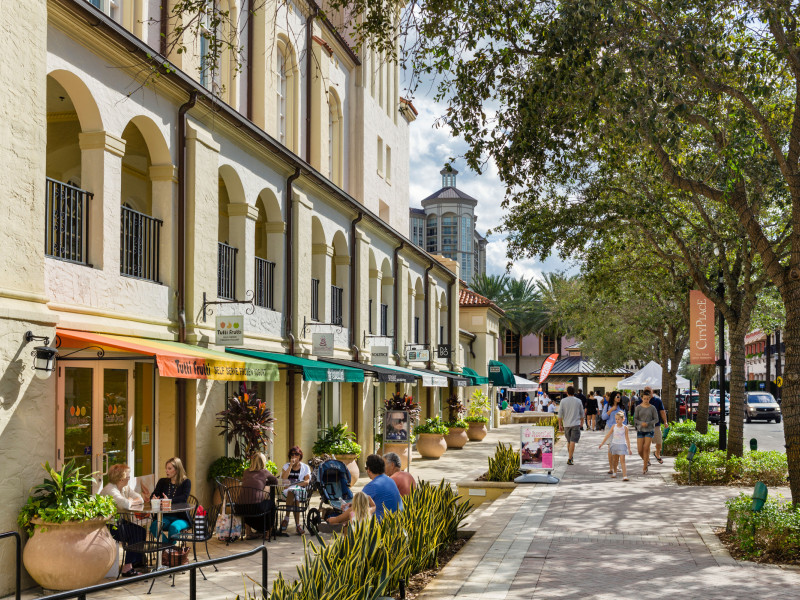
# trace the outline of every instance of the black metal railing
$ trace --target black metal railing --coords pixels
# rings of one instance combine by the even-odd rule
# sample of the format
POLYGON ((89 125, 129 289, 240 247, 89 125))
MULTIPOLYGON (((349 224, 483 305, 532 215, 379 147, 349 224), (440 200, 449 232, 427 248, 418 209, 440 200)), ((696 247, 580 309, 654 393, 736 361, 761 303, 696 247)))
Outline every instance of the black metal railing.
POLYGON ((373 317, 373 299, 369 299, 368 322, 368 330, 369 334, 374 334, 373 317))
POLYGON ((343 325, 343 288, 331 285, 331 323, 338 325, 343 325))
POLYGON ((311 278, 311 319, 314 321, 319 321, 319 295, 320 279, 311 278))
POLYGON ((46 177, 45 238, 45 255, 65 261, 88 265, 89 220, 89 202, 93 194, 74 186, 46 177))
POLYGON ((274 279, 275 263, 255 256, 255 294, 254 301, 257 306, 274 309, 274 279))
POLYGON ((388 336, 388 310, 389 308, 387 304, 380 304, 380 335, 384 336, 388 336))
POLYGON ((227 244, 220 242, 218 244, 218 283, 217 296, 222 299, 235 300, 236 288, 236 258, 238 249, 227 244))
POLYGON ((15 537, 16 547, 15 580, 15 599, 20 600, 21 596, 21 568, 22 564, 21 555, 21 538, 19 533, 15 531, 10 531, 6 532, 0 533, 0 539, 11 537, 15 537))
POLYGON ((223 557, 190 563, 186 565, 174 567, 83 588, 76 589, 40 597, 36 600, 66 600, 71 598, 86 599, 87 595, 126 586, 139 582, 189 571, 189 600, 197 600, 197 570, 210 566, 249 557, 260 552, 262 558, 261 573, 261 584, 265 592, 268 587, 268 556, 266 547, 262 545, 252 550, 223 557))
POLYGON ((120 271, 122 275, 139 278, 160 283, 159 259, 160 237, 163 221, 123 206, 121 213, 120 271))

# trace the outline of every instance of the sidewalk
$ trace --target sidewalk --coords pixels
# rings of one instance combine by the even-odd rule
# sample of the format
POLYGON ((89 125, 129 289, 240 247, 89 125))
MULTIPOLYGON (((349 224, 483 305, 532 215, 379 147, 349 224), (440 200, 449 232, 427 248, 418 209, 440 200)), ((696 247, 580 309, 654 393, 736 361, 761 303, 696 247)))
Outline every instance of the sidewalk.
POLYGON ((665 458, 663 467, 654 461, 647 476, 641 476, 641 460, 635 455, 629 458, 629 482, 607 476, 607 451, 596 449, 602 438, 601 432, 584 432, 575 454, 575 466, 566 466, 566 445, 559 443, 557 450, 559 485, 521 485, 509 496, 476 511, 467 526, 477 533, 419 598, 438 599, 607 598, 716 598, 728 600, 758 598, 798 598, 800 571, 733 561, 718 543, 710 527, 725 524, 724 500, 740 492, 735 488, 703 487, 679 487, 669 480, 673 459, 665 458))

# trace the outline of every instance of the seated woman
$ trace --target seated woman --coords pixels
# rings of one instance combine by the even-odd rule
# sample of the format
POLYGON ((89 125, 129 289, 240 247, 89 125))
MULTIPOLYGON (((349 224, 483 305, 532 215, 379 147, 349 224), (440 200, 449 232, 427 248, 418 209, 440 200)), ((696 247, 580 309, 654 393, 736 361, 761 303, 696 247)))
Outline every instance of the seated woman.
POLYGON ((329 517, 326 521, 329 525, 342 524, 346 524, 351 521, 367 521, 375 514, 376 506, 373 499, 362 492, 359 491, 354 494, 352 502, 348 505, 343 513, 337 516, 329 517))
POLYGON ((242 487, 246 488, 244 496, 240 497, 236 513, 242 515, 245 526, 245 538, 263 537, 254 535, 253 530, 261 531, 264 527, 264 519, 260 516, 248 516, 261 514, 275 510, 275 502, 265 490, 268 485, 275 485, 279 480, 266 469, 267 458, 263 453, 257 452, 251 457, 249 468, 244 471, 242 479, 242 487))
MULTIPOLYGON (((118 509, 128 510, 143 506, 144 502, 142 496, 128 486, 130 479, 130 468, 125 464, 115 464, 109 467, 108 474, 109 483, 101 490, 100 495, 109 496, 113 498, 118 509)), ((130 543, 143 542, 147 536, 144 528, 122 518, 111 532, 112 537, 117 541, 130 543)), ((120 574, 124 577, 129 577, 141 574, 132 567, 144 563, 144 555, 134 552, 126 552, 127 561, 123 566, 120 574)))
POLYGON ((300 502, 308 496, 306 488, 310 482, 311 471, 309 466, 302 462, 303 452, 299 446, 294 446, 288 451, 289 462, 283 466, 281 474, 282 482, 290 484, 283 490, 283 494, 286 499, 287 513, 281 524, 281 533, 285 533, 288 527, 289 519, 289 512, 293 512, 298 536, 305 533, 303 527, 299 524, 300 512, 300 502))
MULTIPOLYGON (((149 498, 171 499, 173 504, 187 503, 191 490, 191 482, 187 477, 181 461, 178 457, 174 457, 165 462, 166 477, 159 479, 154 490, 149 498)), ((190 527, 190 516, 184 512, 182 513, 167 513, 162 516, 162 539, 172 538, 181 531, 190 527)), ((157 522, 153 521, 150 529, 153 536, 157 538, 157 522)))

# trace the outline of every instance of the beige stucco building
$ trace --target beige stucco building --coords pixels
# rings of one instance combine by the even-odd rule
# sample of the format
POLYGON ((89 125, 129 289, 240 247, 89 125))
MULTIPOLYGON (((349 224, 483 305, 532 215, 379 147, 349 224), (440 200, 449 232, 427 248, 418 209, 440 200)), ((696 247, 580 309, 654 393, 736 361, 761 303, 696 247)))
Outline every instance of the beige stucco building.
MULTIPOLYGON (((270 454, 280 466, 290 446, 298 443, 308 454, 320 428, 343 421, 355 431, 366 455, 372 451, 377 411, 390 391, 404 391, 422 400, 424 417, 439 413, 444 394, 471 391, 455 373, 467 362, 482 374, 497 345, 497 316, 460 317, 458 264, 427 253, 408 240, 408 129, 416 113, 399 95, 398 66, 368 52, 356 54, 342 35, 336 15, 326 22, 313 2, 258 2, 252 15, 247 0, 218 2, 232 16, 224 34, 242 46, 241 70, 228 51, 213 70, 204 40, 185 37, 182 45, 161 44, 173 31, 156 0, 40 0, 6 6, 0 58, 0 121, 6 193, 0 201, 6 225, 0 229, 0 471, 0 532, 16 528, 16 516, 45 461, 58 465, 71 458, 102 474, 115 462, 128 462, 136 476, 163 476, 163 461, 176 454, 184 460, 196 496, 206 503, 212 494, 206 475, 210 463, 227 452, 215 419, 242 380, 270 405, 277 420, 270 454), (216 343, 216 317, 241 317, 244 357, 216 343), (54 373, 35 378, 31 353, 38 346, 58 346, 54 373), (411 368, 410 373, 370 367, 375 347, 387 353, 389 366, 411 368), (314 356, 314 333, 329 334, 334 355, 314 356), (406 361, 409 343, 432 350, 427 361, 406 361), (486 343, 462 343, 460 329, 474 331, 486 343), (437 344, 454 350, 439 358, 437 344), (354 368, 323 359, 358 362, 354 368)), ((0 594, 11 590, 14 574, 7 568, 0 576, 0 594)), ((0 562, 12 564, 11 546, 2 546, 0 562)))

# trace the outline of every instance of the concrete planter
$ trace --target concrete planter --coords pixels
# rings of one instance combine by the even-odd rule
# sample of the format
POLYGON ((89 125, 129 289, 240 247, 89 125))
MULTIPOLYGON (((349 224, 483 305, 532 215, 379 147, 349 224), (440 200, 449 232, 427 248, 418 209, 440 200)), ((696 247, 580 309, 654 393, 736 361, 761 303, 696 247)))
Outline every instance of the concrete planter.
POLYGON ((23 562, 26 569, 33 579, 46 590, 70 590, 89 586, 98 583, 113 565, 117 551, 115 542, 106 526, 107 519, 100 518, 87 521, 73 521, 62 523, 44 523, 37 519, 31 519, 36 528, 34 535, 28 540, 23 553, 23 562))
POLYGON ((512 482, 501 482, 477 481, 476 478, 482 475, 485 471, 479 470, 469 474, 467 478, 457 482, 458 494, 462 497, 462 501, 469 501, 473 506, 477 506, 485 502, 490 502, 510 493, 517 487, 517 484, 512 482))
POLYGON ((445 436, 441 434, 423 433, 418 435, 416 446, 418 451, 422 457, 437 459, 441 457, 445 452, 447 448, 447 444, 445 441, 445 436))
POLYGON ((461 449, 465 446, 469 439, 465 428, 459 427, 450 427, 448 435, 445 438, 447 448, 461 449))
POLYGON ((480 422, 470 422, 467 434, 469 441, 482 441, 486 437, 487 433, 487 428, 486 423, 480 422))
POLYGON ((400 457, 402 470, 407 470, 411 459, 410 455, 409 446, 407 443, 394 443, 388 442, 383 444, 383 452, 387 453, 391 452, 395 453, 400 457))
POLYGON ((350 473, 351 477, 351 486, 359 479, 360 473, 358 465, 356 461, 359 455, 355 454, 346 454, 342 455, 335 455, 336 459, 344 463, 350 473))

